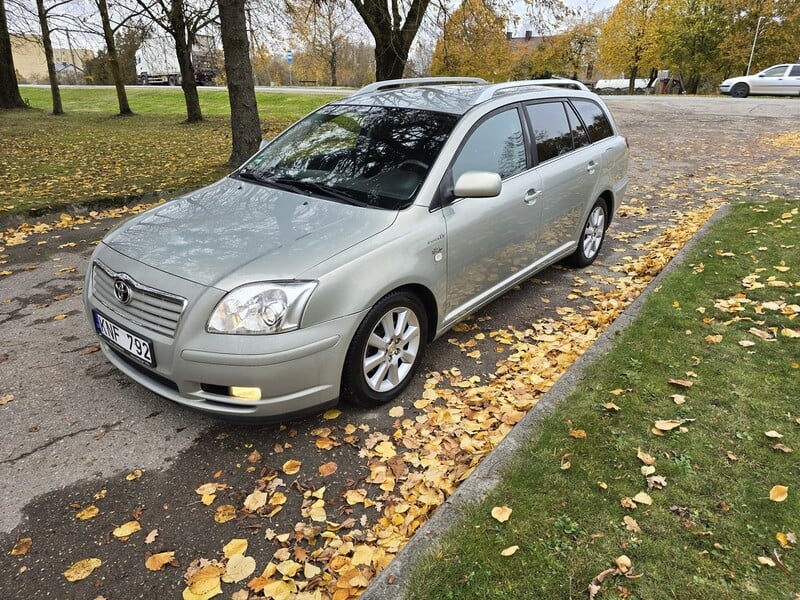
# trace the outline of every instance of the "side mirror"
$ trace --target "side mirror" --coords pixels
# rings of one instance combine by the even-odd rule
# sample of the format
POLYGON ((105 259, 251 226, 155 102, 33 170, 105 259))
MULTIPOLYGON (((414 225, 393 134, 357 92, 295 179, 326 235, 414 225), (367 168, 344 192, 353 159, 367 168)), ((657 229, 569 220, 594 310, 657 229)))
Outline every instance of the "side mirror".
POLYGON ((500 175, 496 173, 479 171, 469 171, 462 174, 458 179, 455 184, 453 192, 456 197, 473 197, 484 198, 495 197, 499 195, 502 188, 502 184, 500 175))

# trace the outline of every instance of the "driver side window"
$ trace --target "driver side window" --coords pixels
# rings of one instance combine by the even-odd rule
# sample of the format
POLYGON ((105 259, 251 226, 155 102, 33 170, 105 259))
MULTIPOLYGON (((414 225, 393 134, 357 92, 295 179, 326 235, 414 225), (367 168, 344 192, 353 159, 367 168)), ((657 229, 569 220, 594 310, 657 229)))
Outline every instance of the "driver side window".
POLYGON ((499 173, 501 178, 505 179, 523 171, 527 168, 525 145, 521 121, 517 110, 514 108, 491 116, 478 125, 471 133, 462 148, 452 167, 453 181, 457 180, 459 176, 468 171, 485 171, 499 173))

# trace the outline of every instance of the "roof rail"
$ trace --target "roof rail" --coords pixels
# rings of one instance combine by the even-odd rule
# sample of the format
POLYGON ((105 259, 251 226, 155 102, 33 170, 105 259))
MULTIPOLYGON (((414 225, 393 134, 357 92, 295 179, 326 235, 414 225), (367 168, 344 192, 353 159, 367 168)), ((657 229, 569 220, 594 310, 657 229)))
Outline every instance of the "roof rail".
POLYGON ((381 81, 370 84, 362 88, 355 92, 355 96, 374 92, 407 87, 429 85, 464 84, 484 84, 488 82, 480 78, 472 77, 426 77, 424 78, 418 78, 398 79, 381 81))
MULTIPOLYGON (((495 84, 489 86, 482 90, 472 101, 472 105, 476 105, 486 101, 492 98, 502 91, 518 88, 537 87, 547 87, 543 80, 523 80, 521 81, 513 81, 495 84)), ((564 81, 570 81, 565 79, 564 81)))

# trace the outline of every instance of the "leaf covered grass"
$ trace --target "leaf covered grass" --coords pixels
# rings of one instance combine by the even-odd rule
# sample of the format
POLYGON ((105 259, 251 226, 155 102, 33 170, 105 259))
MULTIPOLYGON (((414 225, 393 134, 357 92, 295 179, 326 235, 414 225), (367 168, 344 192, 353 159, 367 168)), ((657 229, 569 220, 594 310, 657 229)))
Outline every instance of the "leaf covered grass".
MULTIPOLYGON (((62 93, 66 114, 56 117, 48 112, 50 105, 49 89, 24 87, 21 91, 34 110, 0 112, 0 137, 3 147, 0 157, 0 214, 38 212, 57 209, 75 203, 107 201, 118 202, 140 198, 146 195, 198 187, 212 182, 232 170, 226 163, 231 151, 228 96, 224 91, 200 89, 200 95, 205 121, 186 125, 183 95, 177 88, 137 88, 127 90, 135 116, 122 118, 113 116, 117 110, 115 91, 111 88, 63 88, 62 93)), ((273 137, 293 122, 335 97, 305 94, 259 93, 257 97, 264 137, 273 137)))
POLYGON ((800 496, 797 454, 800 450, 800 242, 797 203, 739 204, 697 245, 686 262, 674 270, 648 299, 636 321, 621 334, 610 351, 589 368, 576 390, 537 426, 532 438, 504 472, 502 482, 480 505, 470 507, 435 550, 413 569, 409 598, 569 598, 588 597, 619 598, 796 598, 800 590, 800 558, 795 541, 800 529, 800 496), (788 498, 778 503, 769 499, 775 485, 788 486, 788 498), (494 507, 511 507, 511 518, 502 523, 490 515, 494 507), (626 575, 614 563, 624 554, 633 564, 626 575), (654 426, 660 419, 680 422, 674 429, 661 431, 654 426), (636 455, 653 457, 652 473, 642 472, 646 460, 636 455), (514 545, 520 548, 508 557, 500 553, 514 545))

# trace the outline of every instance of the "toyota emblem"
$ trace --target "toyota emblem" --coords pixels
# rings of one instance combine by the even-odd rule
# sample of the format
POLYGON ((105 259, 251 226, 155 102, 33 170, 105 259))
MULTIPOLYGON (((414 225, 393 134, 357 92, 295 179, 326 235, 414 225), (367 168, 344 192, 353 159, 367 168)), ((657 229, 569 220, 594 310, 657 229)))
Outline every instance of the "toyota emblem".
POLYGON ((114 283, 114 294, 117 300, 121 303, 126 305, 130 303, 132 298, 132 291, 130 286, 124 281, 120 279, 116 279, 114 283))

